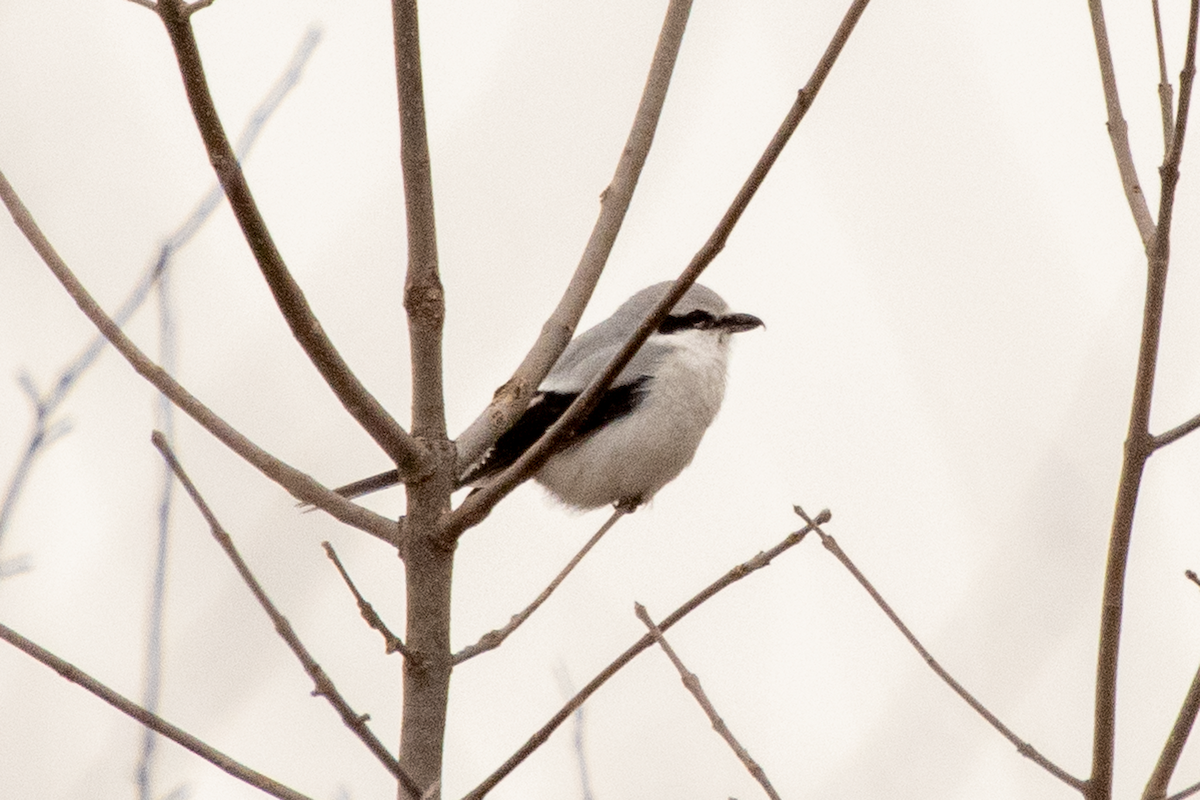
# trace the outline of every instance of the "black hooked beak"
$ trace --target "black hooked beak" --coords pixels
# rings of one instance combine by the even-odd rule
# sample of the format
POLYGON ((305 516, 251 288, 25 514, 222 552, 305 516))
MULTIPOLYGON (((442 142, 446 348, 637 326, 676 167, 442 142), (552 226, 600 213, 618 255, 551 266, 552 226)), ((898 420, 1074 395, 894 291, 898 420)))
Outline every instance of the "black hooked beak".
POLYGON ((759 318, 753 315, 744 313, 732 313, 724 315, 720 318, 718 323, 719 327, 732 333, 743 332, 751 330, 758 327, 765 327, 765 323, 759 318))

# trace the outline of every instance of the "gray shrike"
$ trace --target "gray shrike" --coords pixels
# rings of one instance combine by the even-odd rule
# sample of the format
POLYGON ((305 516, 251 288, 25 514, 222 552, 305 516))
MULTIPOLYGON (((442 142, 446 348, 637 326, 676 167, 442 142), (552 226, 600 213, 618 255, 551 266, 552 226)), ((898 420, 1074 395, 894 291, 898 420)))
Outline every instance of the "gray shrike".
MULTIPOLYGON (((724 394, 730 335, 764 325, 757 316, 730 312, 724 300, 708 287, 695 284, 685 294, 617 377, 596 406, 533 478, 566 505, 579 509, 593 509, 614 503, 631 509, 647 501, 691 463, 703 435, 718 413, 724 394)), ((603 369, 671 286, 669 280, 636 292, 607 319, 574 338, 539 387, 524 414, 458 479, 458 486, 479 486, 514 463, 565 411, 603 369)), ((339 494, 353 498, 399 482, 393 470, 335 489, 339 494)))

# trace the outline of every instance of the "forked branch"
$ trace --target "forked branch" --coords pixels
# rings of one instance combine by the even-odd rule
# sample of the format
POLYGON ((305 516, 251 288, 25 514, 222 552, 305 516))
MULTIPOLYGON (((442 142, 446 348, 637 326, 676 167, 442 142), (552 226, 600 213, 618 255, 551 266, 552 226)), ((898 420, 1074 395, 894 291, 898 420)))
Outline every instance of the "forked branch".
MULTIPOLYGON (((609 679, 639 654, 655 643, 653 636, 647 633, 606 667, 570 700, 538 731, 502 765, 473 790, 464 796, 463 800, 478 800, 486 795, 505 777, 542 745, 561 724, 609 679)), ((790 534, 772 548, 733 568, 682 605, 659 623, 659 631, 666 631, 710 598, 734 583, 767 566, 778 556, 801 542, 816 525, 825 524, 832 518, 828 509, 821 511, 810 523, 800 530, 790 534)))
POLYGON ((796 507, 796 513, 808 522, 820 538, 823 545, 850 573, 867 592, 884 613, 937 676, 941 679, 975 711, 1015 746, 1018 752, 1040 766, 1055 777, 1081 792, 1085 789, 1085 782, 1071 775, 1053 763, 1025 741, 1021 739, 946 671, 920 642, 871 583, 841 549, 832 536, 827 534, 805 514, 801 508, 796 507))
POLYGON ((214 413, 144 354, 95 301, 51 245, 4 175, 0 172, 0 198, 13 216, 14 221, 38 254, 87 317, 139 374, 216 438, 268 477, 282 486, 300 501, 318 506, 345 523, 370 533, 389 543, 399 544, 399 529, 395 521, 374 513, 330 491, 310 477, 260 448, 214 413))
POLYGON ((230 536, 223 528, 206 502, 181 466, 172 450, 161 433, 155 431, 152 440, 209 526, 212 534, 271 621, 277 632, 297 658, 314 683, 314 695, 325 697, 344 722, 367 747, 413 798, 421 798, 424 793, 367 726, 369 716, 357 714, 342 696, 332 681, 301 642, 286 618, 280 613, 237 550, 230 536))
MULTIPOLYGON (((1196 39, 1200 0, 1191 0, 1187 44, 1173 134, 1160 171, 1161 187, 1158 221, 1146 243, 1147 274, 1142 327, 1131 408, 1111 529, 1103 590, 1096 678, 1091 776, 1087 785, 1087 800, 1110 800, 1112 793, 1115 747, 1117 679, 1126 572, 1138 495, 1147 460, 1161 443, 1148 432, 1161 334, 1170 251, 1171 225, 1195 69, 1196 39)), ((1115 97, 1115 82, 1110 93, 1111 62, 1105 70, 1107 46, 1100 48, 1104 23, 1099 0, 1091 0, 1106 97, 1115 97)))
POLYGON ((399 425, 357 378, 325 333, 277 248, 253 197, 215 108, 190 21, 190 7, 181 0, 160 0, 154 5, 173 46, 191 109, 215 172, 250 248, 285 320, 297 341, 341 403, 394 462, 403 477, 412 478, 425 474, 428 470, 426 450, 399 425))

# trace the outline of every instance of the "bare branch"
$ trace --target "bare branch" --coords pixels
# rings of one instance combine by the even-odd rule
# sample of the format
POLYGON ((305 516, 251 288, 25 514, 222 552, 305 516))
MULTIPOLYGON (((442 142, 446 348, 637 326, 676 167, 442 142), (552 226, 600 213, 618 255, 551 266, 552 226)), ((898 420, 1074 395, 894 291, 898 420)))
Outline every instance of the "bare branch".
POLYGON ((666 639, 661 630, 654 622, 643 605, 635 601, 635 613, 647 627, 657 643, 663 650, 680 674, 683 684, 695 698, 709 719, 714 729, 726 742, 735 754, 772 800, 780 800, 765 772, 744 747, 736 739, 707 697, 702 688, 698 677, 687 669, 666 639))
MULTIPOLYGON (((58 372, 47 391, 41 392, 27 373, 22 372, 18 379, 32 406, 33 416, 25 450, 15 468, 0 503, 0 545, 27 477, 38 456, 70 428, 66 423, 49 421, 109 343, 103 335, 97 333, 76 357, 58 372)), ((123 327, 143 305, 150 293, 170 268, 174 255, 187 245, 210 217, 224 196, 219 185, 214 185, 202 198, 191 212, 167 238, 113 316, 116 326, 123 327)), ((321 37, 320 28, 311 28, 305 32, 288 65, 250 116, 239 137, 236 152, 240 162, 247 157, 266 124, 290 91, 299 81, 303 69, 321 37)))
POLYGON ((180 464, 162 434, 155 430, 151 440, 159 450, 210 527, 213 536, 229 558, 243 580, 272 622, 277 632, 296 656, 314 683, 314 695, 323 696, 335 709, 343 721, 401 784, 412 797, 419 798, 424 793, 404 771, 389 751, 367 727, 369 716, 356 714, 340 694, 328 676, 303 645, 285 617, 277 609, 238 552, 230 536, 223 528, 180 464))
POLYGON ((596 285, 619 232, 655 135, 692 4, 691 0, 670 0, 634 121, 611 181, 600 197, 601 206, 599 215, 579 263, 558 305, 544 325, 536 342, 512 376, 496 393, 488 408, 456 439, 458 474, 478 459, 523 413, 535 391, 569 342, 596 285))
POLYGON ((1173 130, 1173 90, 1168 78, 1159 5, 1158 0, 1152 0, 1152 12, 1155 29, 1160 79, 1158 90, 1163 129, 1164 153, 1170 152, 1172 146, 1173 130))
MULTIPOLYGON (((505 777, 547 740, 549 736, 610 678, 640 653, 654 644, 654 638, 647 633, 606 667, 569 701, 538 731, 502 765, 462 799, 477 800, 485 796, 505 777)), ((659 625, 660 631, 666 631, 714 595, 736 582, 769 565, 773 559, 801 542, 816 525, 828 523, 832 514, 826 509, 820 512, 810 524, 788 536, 772 548, 733 568, 667 616, 659 625)))
POLYGON ((1163 433, 1153 437, 1151 445, 1154 450, 1156 450, 1166 446, 1194 431, 1200 427, 1200 415, 1197 415, 1182 424, 1163 433))
POLYGON ((1151 252, 1151 259, 1161 259, 1165 263, 1169 256, 1170 230, 1185 136, 1195 71, 1198 8, 1197 0, 1192 0, 1189 18, 1189 29, 1184 62, 1180 77, 1180 93, 1174 131, 1170 141, 1170 147, 1165 151, 1164 162, 1160 170, 1162 184, 1158 222, 1154 246, 1151 252))
MULTIPOLYGON (((827 534, 817 525, 812 525, 825 547, 837 558, 866 591, 937 676, 941 679, 974 710, 1015 746, 1018 752, 1043 768, 1057 778, 1075 789, 1082 791, 1086 788, 1085 782, 1071 775, 1056 765, 1019 737, 1002 722, 945 670, 919 641, 864 575, 857 568, 832 537, 827 534)), ((813 521, 797 506, 795 511, 811 525, 813 521)))
POLYGON ((1169 734, 1159 758, 1143 793, 1142 800, 1162 800, 1166 798, 1168 785, 1177 765, 1200 708, 1200 667, 1195 674, 1173 727, 1169 734))
POLYGON ((1128 203, 1143 244, 1148 249, 1154 236, 1155 228, 1137 175, 1128 140, 1128 126, 1122 114, 1104 18, 1101 0, 1088 0, 1108 115, 1107 127, 1128 203))
POLYGON ((347 586, 354 596, 361 614, 370 627, 380 632, 384 639, 386 653, 400 652, 406 658, 409 654, 401 639, 393 634, 370 604, 357 589, 329 541, 323 541, 322 545, 328 557, 334 564, 347 586))
POLYGON ((672 287, 605 368, 553 426, 512 465, 481 490, 473 493, 447 518, 445 528, 448 536, 456 536, 483 520, 494 506, 517 486, 538 470, 595 405, 612 381, 666 317, 671 309, 724 247, 728 237, 811 105, 867 4, 868 0, 854 0, 805 87, 801 89, 779 128, 735 198, 704 245, 696 254, 672 287))
POLYGON ((307 796, 295 791, 262 774, 243 765, 197 738, 143 708, 96 680, 86 673, 0 623, 0 638, 11 644, 57 672, 64 678, 79 685, 123 713, 177 743, 236 778, 282 800, 312 800, 307 796))
POLYGON ((427 138, 417 4, 416 0, 393 0, 393 31, 401 132, 400 151, 407 226, 408 265, 405 283, 404 305, 408 315, 412 378, 414 435, 436 440, 446 439, 442 361, 442 333, 445 314, 444 290, 439 275, 431 164, 427 138))
POLYGON ((1200 793, 1200 783, 1196 783, 1175 794, 1168 797, 1167 800, 1183 800, 1188 797, 1194 796, 1195 794, 1200 793))
POLYGON ((617 522, 621 517, 632 512, 627 508, 619 505, 610 517, 530 605, 517 614, 513 615, 508 623, 502 628, 487 632, 478 642, 461 650, 453 656, 453 664, 457 665, 475 656, 496 648, 541 606, 582 559, 617 522))
POLYGON ((299 500, 318 506, 343 522, 372 534, 397 546, 400 540, 398 523, 361 507, 330 491, 308 476, 261 449, 209 409, 143 353, 98 305, 47 240, 5 176, 0 171, 0 197, 12 215, 15 223, 82 311, 137 372, 216 438, 299 500))
MULTIPOLYGON (((1154 451, 1155 440, 1148 431, 1162 323, 1170 250, 1170 237, 1173 208, 1192 89, 1200 0, 1192 0, 1185 62, 1181 77, 1179 104, 1170 148, 1160 169, 1161 185, 1159 222, 1147 247, 1147 274, 1142 329, 1131 409, 1110 535, 1103 590, 1094 707, 1092 766, 1087 790, 1090 800, 1107 800, 1111 797, 1115 746, 1117 676, 1124 597, 1124 585, 1136 506, 1145 464, 1154 451)), ((1094 0, 1093 23, 1100 0, 1094 0)))
POLYGON ((407 479, 427 473, 427 455, 424 447, 405 431, 360 382, 326 335, 278 250, 252 195, 215 109, 189 18, 188 6, 180 0, 160 0, 156 7, 173 46, 191 108, 211 162, 245 238, 287 323, 301 347, 346 409, 388 455, 407 479))

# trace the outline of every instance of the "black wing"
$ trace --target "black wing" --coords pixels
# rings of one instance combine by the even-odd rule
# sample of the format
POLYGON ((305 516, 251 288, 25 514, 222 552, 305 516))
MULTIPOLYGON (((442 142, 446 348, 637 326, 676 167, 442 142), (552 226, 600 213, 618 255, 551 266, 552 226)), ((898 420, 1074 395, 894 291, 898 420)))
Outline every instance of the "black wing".
MULTIPOLYGON (((462 476, 458 485, 463 486, 495 475, 510 466, 550 428, 566 411, 578 396, 578 393, 544 392, 538 394, 519 420, 500 437, 494 446, 462 476)), ((637 407, 644 397, 650 380, 650 376, 641 376, 633 382, 608 390, 570 438, 568 444, 583 439, 604 425, 628 415, 637 407)))

